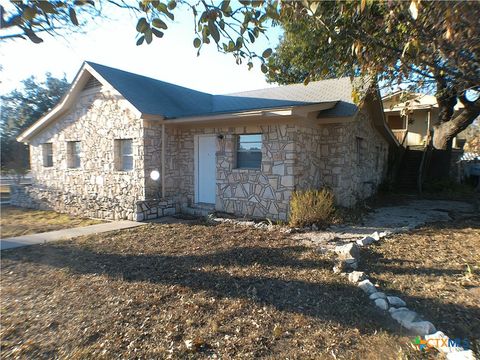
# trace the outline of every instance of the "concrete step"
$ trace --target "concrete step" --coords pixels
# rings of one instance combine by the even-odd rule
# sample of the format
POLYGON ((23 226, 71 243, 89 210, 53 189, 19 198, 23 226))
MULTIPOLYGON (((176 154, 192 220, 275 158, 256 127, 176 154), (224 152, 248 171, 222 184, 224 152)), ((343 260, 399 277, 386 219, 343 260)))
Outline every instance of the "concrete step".
POLYGON ((198 203, 200 204, 195 204, 191 206, 184 207, 180 208, 182 213, 194 216, 207 216, 210 214, 215 212, 215 205, 213 204, 206 204, 198 203))

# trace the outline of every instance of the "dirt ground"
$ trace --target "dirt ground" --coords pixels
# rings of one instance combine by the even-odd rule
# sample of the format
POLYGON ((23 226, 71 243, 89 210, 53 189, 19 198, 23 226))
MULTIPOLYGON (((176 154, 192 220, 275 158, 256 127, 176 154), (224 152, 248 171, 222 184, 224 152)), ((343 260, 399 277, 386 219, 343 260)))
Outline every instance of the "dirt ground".
POLYGON ((100 220, 85 219, 73 217, 65 214, 61 214, 54 211, 38 210, 28 209, 10 206, 2 207, 0 213, 0 225, 1 229, 0 234, 0 238, 6 238, 24 235, 44 232, 57 230, 74 227, 84 226, 102 223, 100 220))
POLYGON ((139 228, 2 252, 1 303, 1 358, 145 358, 338 359, 412 359, 425 357, 411 347, 412 336, 406 334, 383 313, 373 307, 367 297, 358 288, 332 273, 333 259, 299 243, 282 233, 224 224, 215 226, 200 224, 151 224, 139 228))
POLYGON ((480 355, 480 216, 472 218, 429 225, 407 234, 398 235, 371 247, 363 253, 362 266, 381 287, 387 291, 398 295, 405 299, 408 306, 424 316, 452 338, 468 339, 476 353, 480 355))

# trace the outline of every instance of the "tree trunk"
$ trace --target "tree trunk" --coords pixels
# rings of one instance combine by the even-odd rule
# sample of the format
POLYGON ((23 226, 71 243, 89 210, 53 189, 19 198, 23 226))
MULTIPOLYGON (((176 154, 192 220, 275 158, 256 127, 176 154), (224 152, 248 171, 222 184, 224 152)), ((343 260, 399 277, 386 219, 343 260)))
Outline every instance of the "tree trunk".
POLYGON ((462 131, 466 129, 469 125, 473 123, 476 118, 480 115, 480 106, 477 100, 477 103, 466 106, 460 114, 453 118, 449 121, 444 122, 434 127, 433 143, 433 147, 437 149, 446 150, 448 146, 449 141, 453 140, 454 137, 462 131))

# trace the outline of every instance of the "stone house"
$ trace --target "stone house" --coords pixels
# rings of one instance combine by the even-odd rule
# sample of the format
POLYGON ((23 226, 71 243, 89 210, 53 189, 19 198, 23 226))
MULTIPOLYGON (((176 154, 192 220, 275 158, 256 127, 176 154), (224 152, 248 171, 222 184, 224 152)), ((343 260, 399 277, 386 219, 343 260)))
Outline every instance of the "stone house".
POLYGON ((197 214, 215 211, 243 216, 287 220, 292 191, 328 187, 332 189, 340 206, 352 206, 357 201, 373 194, 385 175, 389 148, 398 144, 385 122, 380 98, 375 91, 368 91, 360 107, 352 102, 352 81, 344 78, 224 95, 213 95, 86 61, 75 78, 69 91, 58 105, 19 136, 17 140, 30 145, 32 186, 13 189, 12 203, 19 206, 43 208, 98 218, 144 220, 182 212, 197 214))

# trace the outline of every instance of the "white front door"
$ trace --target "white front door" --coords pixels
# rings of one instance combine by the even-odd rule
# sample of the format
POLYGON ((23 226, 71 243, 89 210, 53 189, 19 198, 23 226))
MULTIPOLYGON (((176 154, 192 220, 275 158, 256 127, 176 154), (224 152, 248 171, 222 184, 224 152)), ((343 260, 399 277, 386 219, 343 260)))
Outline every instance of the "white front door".
POLYGON ((200 135, 197 137, 196 158, 196 202, 201 203, 215 204, 216 184, 216 136, 212 135, 204 136, 200 135))

